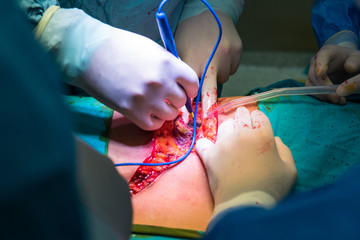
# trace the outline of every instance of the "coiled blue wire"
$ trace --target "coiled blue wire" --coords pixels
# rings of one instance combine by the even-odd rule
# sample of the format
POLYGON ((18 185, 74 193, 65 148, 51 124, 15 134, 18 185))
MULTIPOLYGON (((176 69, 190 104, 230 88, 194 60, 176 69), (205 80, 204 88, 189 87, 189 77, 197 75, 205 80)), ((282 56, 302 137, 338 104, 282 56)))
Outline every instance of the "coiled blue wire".
MULTIPOLYGON (((144 163, 140 162, 130 163, 120 163, 114 164, 116 167, 121 166, 129 166, 133 165, 142 166, 159 166, 175 164, 180 162, 187 158, 187 157, 191 152, 195 144, 196 136, 196 126, 197 112, 199 101, 200 99, 202 86, 204 81, 207 70, 214 55, 220 42, 222 34, 222 27, 219 19, 212 7, 204 0, 201 0, 208 8, 214 17, 218 25, 219 29, 219 35, 216 43, 204 69, 200 82, 199 87, 198 95, 197 95, 195 107, 194 112, 193 133, 192 137, 192 141, 190 146, 186 154, 185 154, 177 160, 164 163, 144 163)), ((157 12, 161 12, 164 5, 167 1, 168 0, 163 0, 160 4, 157 12)))

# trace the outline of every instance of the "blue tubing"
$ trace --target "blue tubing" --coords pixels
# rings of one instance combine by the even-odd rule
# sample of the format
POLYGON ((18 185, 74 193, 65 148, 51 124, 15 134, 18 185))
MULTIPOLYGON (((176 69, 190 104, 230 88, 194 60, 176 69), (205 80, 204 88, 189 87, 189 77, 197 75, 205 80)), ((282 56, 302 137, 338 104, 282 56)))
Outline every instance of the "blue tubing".
MULTIPOLYGON (((207 70, 220 42, 222 34, 222 27, 219 19, 212 7, 204 0, 201 0, 208 8, 214 17, 218 25, 219 29, 219 35, 217 41, 209 58, 205 67, 200 81, 198 95, 197 95, 195 107, 194 112, 193 133, 192 137, 192 141, 190 146, 187 152, 183 156, 178 159, 177 160, 164 163, 144 163, 140 162, 132 163, 120 163, 114 164, 116 167, 121 166, 130 166, 134 165, 143 166, 159 166, 175 164, 180 162, 184 160, 191 152, 195 144, 196 136, 196 126, 197 112, 199 101, 200 99, 202 86, 204 81, 207 70)), ((167 0, 164 0, 160 3, 157 14, 159 14, 163 13, 162 10, 163 5, 164 5, 167 0)))

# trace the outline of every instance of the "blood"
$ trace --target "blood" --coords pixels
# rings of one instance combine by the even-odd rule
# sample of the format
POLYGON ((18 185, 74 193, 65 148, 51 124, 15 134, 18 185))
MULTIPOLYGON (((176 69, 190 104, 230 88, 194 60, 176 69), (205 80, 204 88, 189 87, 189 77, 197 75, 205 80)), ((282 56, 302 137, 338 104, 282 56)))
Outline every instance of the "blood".
POLYGON ((147 13, 149 15, 153 12, 155 12, 158 7, 156 7, 154 8, 147 13))
POLYGON ((349 82, 347 79, 342 85, 344 90, 347 94, 351 94, 357 91, 356 83, 354 82, 349 82))
MULTIPOLYGON (((158 130, 154 131, 152 141, 152 153, 142 162, 147 163, 164 163, 174 161, 183 156, 188 150, 191 144, 193 132, 193 119, 190 120, 189 123, 185 123, 182 117, 182 113, 181 110, 176 119, 172 121, 168 121, 158 130)), ((140 192, 150 185, 163 173, 168 169, 182 162, 170 165, 154 166, 139 166, 129 181, 129 187, 131 196, 132 196, 140 192)), ((196 121, 197 130, 196 139, 203 138, 205 137, 214 142, 216 141, 218 122, 217 114, 202 119, 199 116, 196 121)), ((197 115, 201 116, 201 106, 199 106, 197 115)), ((216 107, 215 103, 209 110, 216 107)))

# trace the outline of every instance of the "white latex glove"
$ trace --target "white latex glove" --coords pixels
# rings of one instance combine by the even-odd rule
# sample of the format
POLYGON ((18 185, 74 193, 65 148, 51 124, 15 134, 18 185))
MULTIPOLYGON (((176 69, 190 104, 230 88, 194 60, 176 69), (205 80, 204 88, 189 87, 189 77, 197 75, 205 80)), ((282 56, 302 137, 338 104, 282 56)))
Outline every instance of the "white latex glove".
POLYGON ((235 120, 229 119, 219 126, 217 142, 214 144, 210 141, 204 138, 197 141, 196 150, 204 164, 207 172, 209 183, 214 200, 214 216, 218 213, 232 207, 250 205, 266 207, 270 207, 286 196, 295 182, 297 176, 297 172, 291 152, 288 147, 283 144, 279 137, 274 137, 270 122, 266 115, 257 109, 251 113, 244 107, 239 107, 236 111, 235 116, 235 120))
POLYGON ((326 95, 321 95, 315 96, 321 100, 331 102, 337 104, 343 105, 346 101, 344 97, 350 95, 360 89, 360 75, 358 74, 360 69, 360 51, 353 48, 334 45, 324 45, 319 51, 311 60, 310 67, 306 82, 306 86, 315 86, 339 84, 341 85, 337 88, 336 94, 326 95))
POLYGON ((111 108, 120 112, 140 127, 146 130, 154 130, 160 128, 165 120, 173 120, 178 114, 178 109, 186 103, 186 95, 191 98, 196 97, 199 85, 196 73, 187 65, 150 39, 133 33, 112 27, 94 19, 77 9, 59 9, 52 18, 45 30, 41 40, 49 49, 55 48, 60 63, 71 80, 69 83, 80 87, 92 96, 111 108), (180 88, 179 83, 184 89, 180 88))
MULTIPOLYGON (((175 33, 175 41, 180 58, 194 69, 198 76, 201 77, 205 66, 217 40, 219 32, 217 23, 210 11, 206 10, 199 14, 189 18, 179 23, 175 33)), ((242 51, 242 43, 232 19, 224 13, 217 11, 217 14, 221 22, 223 30, 221 41, 210 65, 207 74, 210 77, 214 76, 218 83, 223 83, 227 81, 230 75, 235 73, 240 63, 242 51)))
POLYGON ((154 42, 142 36, 118 29, 113 29, 111 38, 102 44, 92 57, 82 79, 75 83, 93 96, 110 107, 120 112, 140 127, 146 130, 154 130, 160 128, 165 120, 172 120, 178 115, 179 110, 186 102, 186 94, 191 98, 196 96, 198 89, 198 79, 194 71, 183 62, 154 42), (179 84, 184 88, 185 92, 177 85, 179 84))

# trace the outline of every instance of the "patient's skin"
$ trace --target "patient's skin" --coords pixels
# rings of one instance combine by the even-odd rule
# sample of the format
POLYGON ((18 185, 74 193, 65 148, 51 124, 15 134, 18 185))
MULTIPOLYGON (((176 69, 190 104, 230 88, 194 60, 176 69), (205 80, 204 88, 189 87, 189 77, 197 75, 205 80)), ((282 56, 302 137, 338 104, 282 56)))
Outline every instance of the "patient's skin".
MULTIPOLYGON (((133 223, 147 225, 189 229, 205 231, 212 214, 213 208, 213 201, 208 184, 206 173, 201 161, 195 151, 192 151, 190 155, 183 161, 179 164, 166 170, 151 185, 132 197, 133 211, 133 223)), ((108 156, 116 163, 125 162, 142 162, 152 153, 152 141, 153 133, 142 130, 123 117, 121 114, 114 112, 113 120, 109 140, 108 156)), ((116 167, 120 174, 128 181, 131 179, 138 166, 116 167)), ((218 124, 229 118, 233 117, 234 111, 218 115, 218 124)), ((223 98, 218 100, 218 104, 231 100, 232 98, 223 98)), ((249 110, 257 109, 256 105, 247 105, 249 110)))

